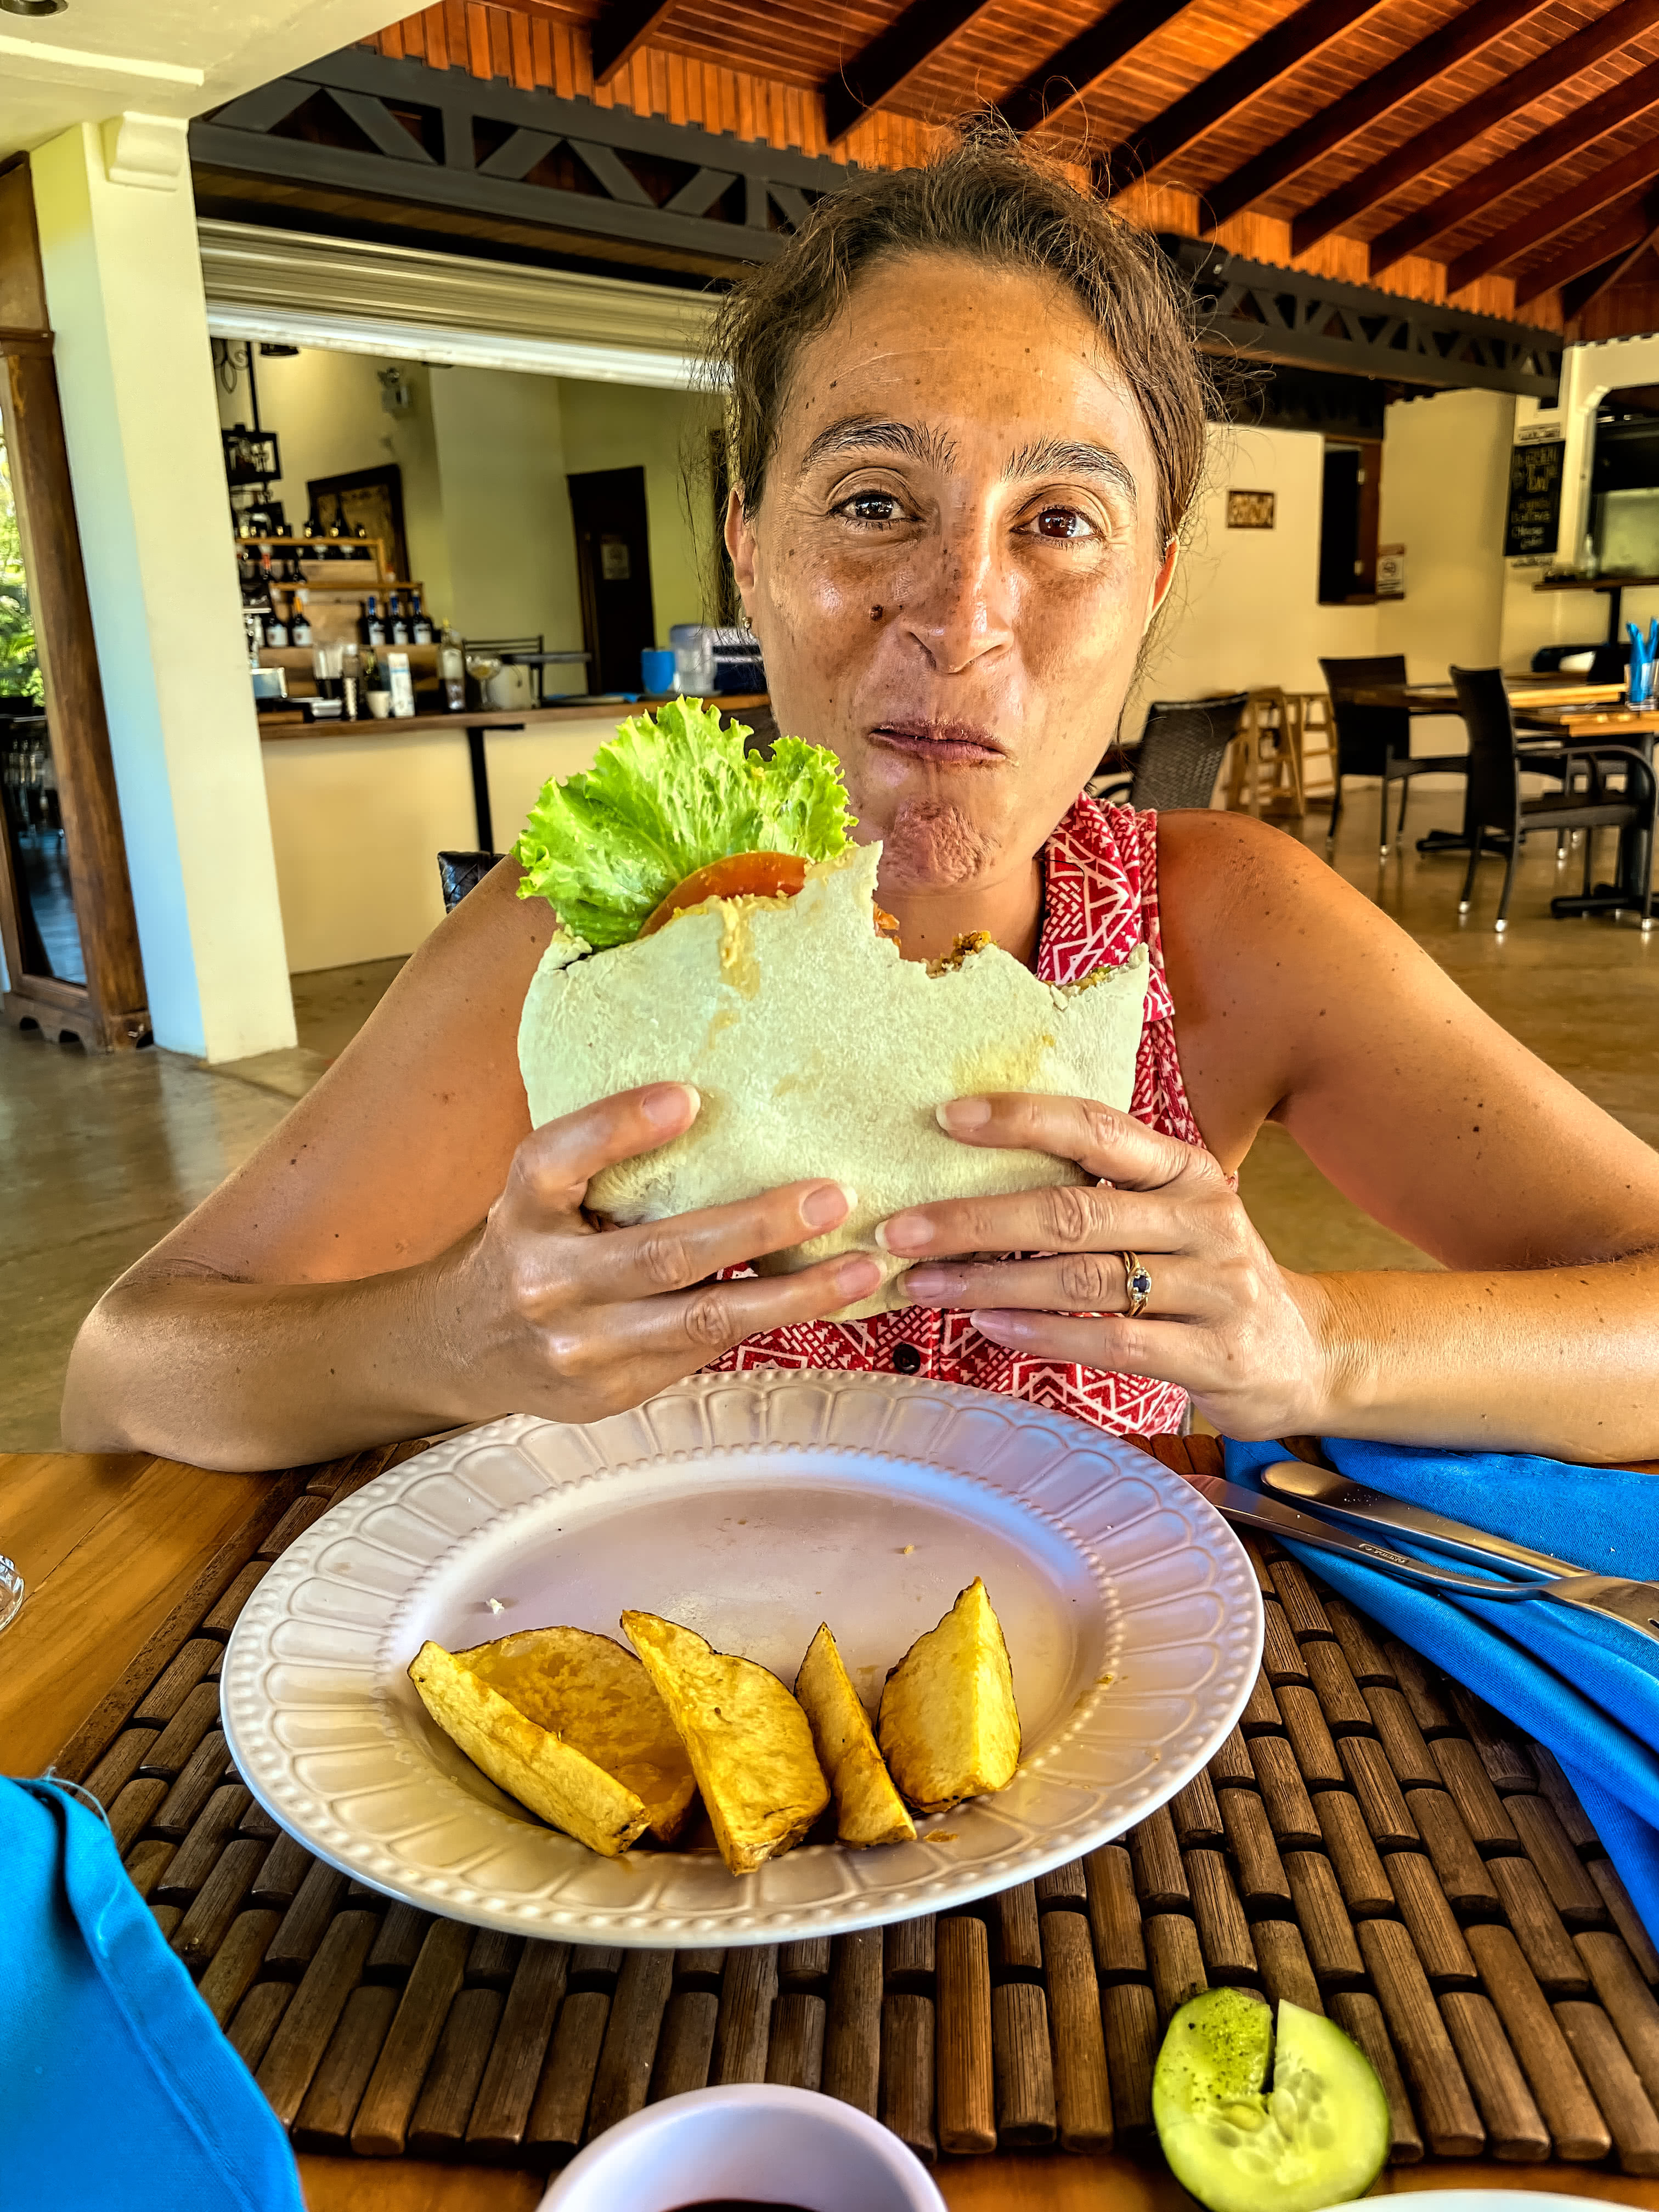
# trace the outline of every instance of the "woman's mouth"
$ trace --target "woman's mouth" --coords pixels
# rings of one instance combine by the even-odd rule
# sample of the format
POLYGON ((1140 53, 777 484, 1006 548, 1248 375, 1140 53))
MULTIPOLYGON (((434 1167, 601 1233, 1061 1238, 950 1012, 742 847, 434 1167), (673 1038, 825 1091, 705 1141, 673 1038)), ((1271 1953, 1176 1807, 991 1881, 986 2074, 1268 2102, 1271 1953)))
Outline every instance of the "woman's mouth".
POLYGON ((1007 757, 1006 750, 989 731, 971 724, 915 719, 888 722, 873 727, 870 732, 872 741, 883 747, 944 764, 1001 762, 1007 757))

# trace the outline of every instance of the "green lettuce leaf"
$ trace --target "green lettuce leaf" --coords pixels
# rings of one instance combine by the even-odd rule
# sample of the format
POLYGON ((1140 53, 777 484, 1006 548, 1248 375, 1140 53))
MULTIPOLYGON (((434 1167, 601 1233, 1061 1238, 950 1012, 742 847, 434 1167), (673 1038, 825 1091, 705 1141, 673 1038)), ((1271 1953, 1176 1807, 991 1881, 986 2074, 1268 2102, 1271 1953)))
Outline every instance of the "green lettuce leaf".
POLYGON ((630 941, 662 899, 690 874, 717 860, 750 850, 783 851, 817 862, 834 859, 846 849, 852 821, 835 755, 793 738, 779 739, 770 760, 743 750, 751 730, 736 721, 723 725, 717 709, 683 700, 622 722, 616 738, 599 748, 592 769, 544 786, 513 850, 525 872, 519 896, 548 898, 565 928, 597 950, 630 941))

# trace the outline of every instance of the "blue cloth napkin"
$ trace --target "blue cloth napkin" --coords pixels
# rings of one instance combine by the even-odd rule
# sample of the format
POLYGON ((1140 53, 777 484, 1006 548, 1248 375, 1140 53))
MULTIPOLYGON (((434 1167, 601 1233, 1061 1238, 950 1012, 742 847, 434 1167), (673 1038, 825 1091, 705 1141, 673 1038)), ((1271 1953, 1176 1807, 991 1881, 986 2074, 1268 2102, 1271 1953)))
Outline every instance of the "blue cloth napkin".
MULTIPOLYGON (((1408 1586, 1360 1563, 1287 1542, 1304 1564, 1556 1755, 1650 1929, 1659 1936, 1659 1645, 1620 1620, 1538 1600, 1521 1606, 1441 1596, 1408 1586)), ((1471 1455, 1344 1439, 1323 1439, 1326 1455, 1352 1480, 1552 1554, 1591 1572, 1659 1581, 1659 1477, 1622 1470, 1587 1468, 1529 1455, 1471 1455)), ((1225 1442, 1228 1478, 1259 1489, 1258 1470, 1285 1457, 1276 1443, 1225 1442)), ((1390 1534, 1389 1546, 1463 1576, 1483 1572, 1390 1534)))
POLYGON ((5 1908, 0 1914, 0 2198, 8 2206, 87 2212, 303 2212, 296 2166, 282 2127, 161 1933, 127 1875, 105 1820, 56 1784, 0 1778, 0 1864, 5 1874, 5 1908))

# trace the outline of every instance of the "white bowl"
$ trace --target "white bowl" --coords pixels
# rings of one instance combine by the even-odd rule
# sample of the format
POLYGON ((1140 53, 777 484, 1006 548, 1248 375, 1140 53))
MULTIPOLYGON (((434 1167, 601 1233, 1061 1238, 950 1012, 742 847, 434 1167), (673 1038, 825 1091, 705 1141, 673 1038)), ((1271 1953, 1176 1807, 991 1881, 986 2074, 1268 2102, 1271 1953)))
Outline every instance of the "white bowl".
POLYGON ((837 2099, 811 2092, 771 2085, 741 2085, 688 2093, 653 2104, 609 2130, 571 2161, 541 2202, 545 2212, 671 2212, 723 2198, 801 2207, 804 2212, 945 2212, 945 2202, 921 2162, 885 2127, 837 2099))

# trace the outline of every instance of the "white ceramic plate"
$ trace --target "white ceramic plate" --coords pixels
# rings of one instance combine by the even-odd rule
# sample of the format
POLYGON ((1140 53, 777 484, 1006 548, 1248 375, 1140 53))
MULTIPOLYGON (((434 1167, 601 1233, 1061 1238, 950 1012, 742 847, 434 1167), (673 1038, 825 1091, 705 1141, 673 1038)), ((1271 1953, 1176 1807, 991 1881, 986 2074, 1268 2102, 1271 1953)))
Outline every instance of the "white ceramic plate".
POLYGON ((1146 1816, 1193 1777, 1237 1718, 1259 1664, 1263 1623, 1257 1585, 1238 1540, 1203 1498, 1148 1455, 1068 1417, 1000 1395, 871 1373, 774 1372, 697 1377, 636 1410, 580 1429, 515 1416, 449 1440, 385 1474, 322 1517, 280 1557, 242 1610, 222 1668, 222 1724, 242 1776, 273 1817, 331 1863, 381 1891, 477 1925, 610 1946, 727 1945, 791 1940, 880 1923, 975 1899, 1071 1860, 1146 1816), (855 1683, 872 1702, 888 1668, 980 1573, 1006 1629, 1025 1748, 1009 1788, 922 1822, 916 1844, 860 1852, 807 1844, 740 1880, 712 1852, 642 1849, 608 1860, 544 1826, 489 1783, 429 1720, 404 1672, 426 1638, 458 1649, 518 1629, 562 1622, 615 1634, 624 1606, 662 1613, 792 1679, 818 1622, 830 1622, 855 1683))

